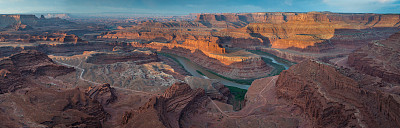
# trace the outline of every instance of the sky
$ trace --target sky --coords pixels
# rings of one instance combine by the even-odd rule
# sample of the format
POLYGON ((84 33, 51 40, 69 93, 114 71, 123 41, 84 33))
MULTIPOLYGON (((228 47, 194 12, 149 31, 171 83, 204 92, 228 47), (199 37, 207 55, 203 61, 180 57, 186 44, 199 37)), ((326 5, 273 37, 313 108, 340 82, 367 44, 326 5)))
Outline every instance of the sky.
POLYGON ((322 11, 349 13, 400 13, 400 0, 0 0, 0 14, 31 13, 121 13, 144 14, 186 15, 192 13, 232 13, 255 12, 299 12, 322 11))

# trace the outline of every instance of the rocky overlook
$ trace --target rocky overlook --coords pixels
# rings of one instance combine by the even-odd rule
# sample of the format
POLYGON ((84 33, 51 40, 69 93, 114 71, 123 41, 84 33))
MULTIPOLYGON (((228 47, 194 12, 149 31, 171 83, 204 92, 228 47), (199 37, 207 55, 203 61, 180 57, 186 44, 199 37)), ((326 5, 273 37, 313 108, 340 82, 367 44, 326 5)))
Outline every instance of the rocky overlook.
POLYGON ((147 103, 138 110, 134 110, 130 112, 126 112, 124 116, 123 124, 128 127, 165 127, 169 128, 180 127, 182 126, 180 121, 181 121, 184 115, 190 113, 192 109, 188 109, 193 106, 198 106, 195 104, 201 104, 206 98, 204 90, 200 89, 192 90, 189 85, 180 83, 176 83, 166 90, 164 94, 161 96, 151 98, 147 103))
POLYGON ((23 51, 23 52, 13 55, 9 57, 3 58, 0 61, 0 71, 1 75, 0 84, 1 84, 0 89, 0 93, 12 92, 19 88, 28 86, 29 85, 23 82, 27 80, 29 76, 36 76, 34 77, 43 76, 50 76, 55 77, 67 74, 75 71, 75 69, 57 65, 49 58, 48 58, 46 54, 36 51, 23 51))

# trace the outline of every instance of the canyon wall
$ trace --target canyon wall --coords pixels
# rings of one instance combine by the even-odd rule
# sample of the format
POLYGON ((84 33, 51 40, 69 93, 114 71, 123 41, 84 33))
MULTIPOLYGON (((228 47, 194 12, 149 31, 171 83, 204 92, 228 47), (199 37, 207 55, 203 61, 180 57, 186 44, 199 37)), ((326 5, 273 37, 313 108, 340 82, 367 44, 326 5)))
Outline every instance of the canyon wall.
POLYGON ((159 60, 157 54, 150 51, 149 51, 133 50, 135 51, 127 52, 122 51, 107 53, 100 53, 92 54, 86 61, 87 63, 100 64, 111 64, 119 62, 125 62, 130 61, 137 62, 137 64, 142 64, 146 63, 155 62, 159 60))
POLYGON ((261 58, 260 56, 233 56, 229 57, 228 54, 216 54, 202 51, 198 49, 193 50, 171 45, 173 43, 158 43, 154 42, 150 44, 133 42, 130 44, 134 47, 138 47, 140 48, 145 47, 154 49, 163 52, 175 54, 189 59, 199 65, 217 73, 224 76, 235 79, 249 79, 258 78, 263 76, 267 76, 271 70, 271 67, 266 64, 261 58))
POLYGON ((69 35, 65 33, 53 33, 51 34, 36 35, 24 34, 0 34, 0 41, 5 42, 20 42, 31 43, 43 41, 51 41, 65 43, 73 43, 84 42, 82 39, 77 36, 72 34, 70 35, 69 35))
POLYGON ((102 127, 102 122, 109 118, 109 114, 105 111, 99 102, 90 98, 77 88, 73 89, 59 88, 62 85, 56 85, 63 82, 57 79, 66 75, 75 75, 75 69, 55 64, 47 55, 37 51, 31 50, 27 50, 11 56, 0 59, 0 98, 1 102, 0 107, 2 110, 0 113, 2 127, 102 127), (52 79, 55 80, 50 82, 45 79, 52 79), (18 114, 14 113, 18 110, 18 114))
POLYGON ((400 124, 398 113, 400 112, 396 107, 400 105, 400 97, 376 85, 382 83, 376 82, 376 78, 337 68, 333 66, 316 61, 308 60, 293 66, 288 70, 282 72, 279 77, 276 83, 277 89, 277 95, 281 98, 285 99, 290 103, 300 107, 305 115, 313 122, 315 127, 398 127, 400 124), (389 101, 392 105, 388 106, 389 101))
MULTIPOLYGON (((254 37, 265 38, 269 41, 271 48, 287 49, 291 49, 309 52, 319 52, 331 49, 335 43, 342 43, 339 41, 330 41, 330 39, 336 36, 338 30, 353 29, 357 30, 361 29, 380 28, 398 28, 400 25, 400 15, 394 14, 387 15, 385 14, 344 14, 324 12, 293 13, 279 13, 281 12, 274 13, 234 13, 212 14, 199 14, 196 21, 201 22, 207 22, 211 24, 214 22, 246 22, 247 26, 240 28, 242 30, 232 29, 225 30, 228 32, 239 33, 247 33, 254 37)), ((357 40, 359 36, 355 36, 348 40, 357 40)), ((376 37, 376 35, 371 35, 366 38, 376 37)), ((380 31, 385 32, 390 30, 381 29, 380 31)), ((363 41, 367 41, 370 39, 363 39, 363 41)), ((354 34, 348 32, 347 35, 354 34)), ((360 33, 353 33, 358 35, 360 33)))
POLYGON ((216 14, 210 13, 202 14, 198 14, 196 21, 207 22, 219 21, 234 22, 260 23, 271 23, 278 24, 286 22, 299 21, 304 21, 327 22, 343 22, 347 23, 352 24, 366 25, 372 27, 398 27, 399 25, 400 18, 398 14, 378 14, 366 13, 362 14, 350 13, 341 13, 319 12, 310 12, 306 13, 290 12, 260 12, 258 13, 226 13, 216 14))
POLYGON ((27 25, 29 27, 44 26, 57 26, 67 24, 73 24, 72 22, 58 18, 48 18, 50 19, 42 18, 38 18, 34 15, 29 15, 11 14, 1 14, 0 17, 0 29, 9 29, 20 30, 19 26, 20 27, 22 27, 21 30, 25 29, 27 25))
POLYGON ((400 31, 399 33, 394 34, 385 40, 372 42, 365 46, 355 51, 349 55, 348 60, 348 64, 356 69, 373 76, 381 77, 386 81, 391 82, 400 83, 400 31))
POLYGON ((34 15, 8 15, 4 14, 0 16, 0 28, 4 28, 11 25, 15 24, 19 24, 32 25, 32 26, 37 24, 37 23, 39 19, 34 15))
POLYGON ((0 61, 0 73, 1 77, 0 82, 0 94, 8 92, 12 92, 20 88, 28 86, 23 82, 26 81, 28 76, 36 76, 34 77, 43 76, 50 76, 55 77, 67 74, 75 71, 74 69, 56 65, 51 59, 47 57, 47 55, 37 51, 24 51, 20 53, 16 54, 9 57, 2 58, 0 61))
POLYGON ((190 107, 194 107, 199 106, 196 104, 206 104, 208 99, 205 94, 204 90, 200 89, 192 90, 189 85, 182 83, 176 83, 167 89, 162 96, 155 96, 151 98, 148 102, 137 110, 133 110, 125 113, 122 122, 123 126, 128 127, 164 127, 171 128, 182 127, 181 120, 189 114, 196 110, 190 107))

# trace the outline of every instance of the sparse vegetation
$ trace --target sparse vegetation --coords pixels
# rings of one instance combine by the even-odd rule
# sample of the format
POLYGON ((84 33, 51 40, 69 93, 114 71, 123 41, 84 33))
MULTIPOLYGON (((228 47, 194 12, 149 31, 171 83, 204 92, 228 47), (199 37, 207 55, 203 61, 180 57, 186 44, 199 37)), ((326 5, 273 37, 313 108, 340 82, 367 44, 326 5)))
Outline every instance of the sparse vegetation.
POLYGON ((247 90, 235 87, 229 86, 224 86, 230 89, 231 94, 235 96, 235 100, 239 101, 243 101, 245 97, 245 95, 247 92, 247 90))
POLYGON ((262 58, 263 61, 269 65, 273 66, 274 68, 270 73, 268 76, 272 76, 279 75, 284 69, 285 71, 285 67, 283 66, 272 62, 272 60, 267 58, 262 58))
POLYGON ((196 71, 196 72, 203 76, 205 76, 201 71, 197 70, 196 71))

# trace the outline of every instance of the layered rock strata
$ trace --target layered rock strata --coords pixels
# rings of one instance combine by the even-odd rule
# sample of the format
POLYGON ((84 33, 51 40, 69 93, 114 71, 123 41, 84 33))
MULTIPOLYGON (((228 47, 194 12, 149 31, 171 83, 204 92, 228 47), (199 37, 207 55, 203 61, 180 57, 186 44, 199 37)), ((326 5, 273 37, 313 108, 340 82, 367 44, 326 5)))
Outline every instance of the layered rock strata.
POLYGON ((32 50, 24 51, 20 53, 4 58, 0 60, 0 71, 1 75, 0 84, 0 93, 4 93, 17 90, 16 89, 26 85, 24 82, 28 76, 36 76, 34 77, 43 76, 48 76, 55 77, 67 74, 75 71, 75 69, 56 65, 46 54, 32 50))
POLYGON ((65 33, 53 33, 51 34, 34 35, 26 34, 1 34, 0 37, 0 41, 7 42, 20 42, 31 43, 43 41, 51 41, 65 43, 72 43, 85 42, 77 36, 72 34, 70 35, 69 35, 65 33))
POLYGON ((52 89, 44 88, 37 88, 27 88, 15 93, 9 93, 0 95, 1 102, 0 107, 2 109, 1 116, 2 114, 1 126, 14 127, 101 127, 103 122, 109 117, 109 114, 105 112, 101 104, 96 101, 91 99, 78 89, 57 91, 52 89), (18 114, 13 112, 18 112, 18 114))
POLYGON ((125 62, 130 61, 137 62, 137 64, 143 64, 153 62, 155 62, 159 60, 157 54, 153 52, 149 51, 141 50, 137 49, 131 52, 119 51, 108 53, 102 53, 92 54, 87 60, 86 59, 87 63, 100 64, 110 64, 118 62, 125 62))
POLYGON ((386 81, 391 82, 400 83, 400 31, 399 33, 394 34, 385 40, 372 42, 365 46, 355 51, 349 55, 348 60, 348 64, 358 70, 370 75, 379 77, 386 81))
POLYGON ((209 96, 212 100, 216 100, 220 101, 224 103, 228 103, 228 100, 232 98, 229 88, 225 87, 224 85, 220 83, 216 80, 206 79, 190 76, 186 77, 185 78, 185 82, 193 89, 201 88, 201 89, 205 90, 206 95, 209 96))
MULTIPOLYGON (((224 31, 232 34, 224 34, 234 37, 238 35, 248 34, 248 37, 256 37, 264 40, 264 42, 268 42, 272 48, 287 49, 292 49, 305 52, 322 52, 334 48, 332 45, 339 44, 343 44, 342 40, 354 45, 354 40, 359 43, 359 36, 364 36, 361 40, 366 41, 371 39, 382 38, 376 35, 369 35, 369 33, 361 32, 351 32, 351 30, 356 31, 360 29, 381 28, 379 31, 386 33, 391 28, 397 28, 398 30, 400 20, 399 15, 393 14, 394 15, 371 14, 341 14, 325 12, 310 12, 306 13, 242 13, 236 14, 232 13, 216 14, 199 14, 197 21, 202 22, 207 22, 211 24, 214 22, 233 22, 231 23, 240 22, 245 22, 249 25, 239 29, 229 29, 224 31), (349 33, 344 34, 338 34, 344 31, 349 33), (344 39, 338 37, 342 35, 344 39), (351 40, 353 41, 345 41, 347 40, 351 40)), ((257 43, 253 41, 249 42, 257 43)))
POLYGON ((237 56, 233 55, 228 57, 227 54, 214 54, 200 51, 200 50, 191 51, 191 50, 180 47, 170 46, 169 44, 159 43, 155 43, 145 44, 133 42, 132 45, 134 47, 146 47, 158 50, 162 52, 170 53, 185 57, 189 59, 197 64, 202 66, 221 75, 231 78, 236 79, 250 79, 257 78, 268 75, 271 69, 259 56, 237 56))
POLYGON ((400 105, 399 96, 392 93, 383 88, 379 88, 379 80, 373 77, 351 72, 346 72, 327 64, 316 61, 308 60, 291 67, 290 69, 281 73, 276 83, 278 96, 301 108, 302 112, 312 121, 315 127, 398 127, 399 125, 398 117, 394 115, 399 112, 395 106, 400 105), (390 109, 386 105, 388 102, 394 106, 390 109))
POLYGON ((106 83, 105 84, 99 85, 93 87, 89 87, 89 88, 85 90, 85 94, 90 97, 90 98, 98 101, 103 105, 107 105, 116 101, 117 99, 116 92, 114 88, 111 88, 110 84, 106 83))
POLYGON ((202 14, 198 14, 196 21, 207 22, 221 21, 232 22, 236 22, 259 23, 271 23, 276 24, 294 21, 309 20, 320 22, 344 22, 349 24, 353 24, 361 26, 366 25, 366 26, 383 27, 388 27, 399 26, 398 22, 400 21, 398 14, 392 14, 388 15, 384 14, 373 14, 369 13, 363 14, 355 14, 349 13, 345 14, 341 13, 319 12, 298 13, 296 12, 262 12, 258 13, 230 13, 214 14, 210 13, 202 14))
POLYGON ((183 115, 190 113, 193 109, 188 109, 192 106, 196 106, 196 104, 203 103, 203 101, 207 100, 203 89, 192 90, 189 85, 181 83, 177 83, 167 89, 163 95, 151 98, 148 103, 144 105, 138 110, 134 110, 126 113, 123 117, 123 122, 124 126, 129 127, 165 127, 170 128, 181 127, 181 122, 183 115))
POLYGON ((22 26, 20 25, 25 25, 33 27, 50 26, 54 26, 66 24, 73 24, 73 23, 66 20, 64 20, 57 18, 48 18, 50 19, 42 18, 38 18, 34 15, 29 15, 11 14, 3 14, 1 15, 0 16, 0 29, 9 28, 14 29, 14 31, 16 26, 19 28, 15 30, 17 30, 22 26))
MULTIPOLYGON (((109 114, 105 111, 100 103, 88 96, 78 88, 70 89, 56 84, 66 84, 58 78, 62 77, 75 71, 75 69, 57 65, 46 55, 40 52, 32 50, 29 50, 0 59, 0 70, 1 74, 0 81, 0 100, 2 101, 0 105, 1 110, 0 115, 1 120, 0 127, 102 127, 102 123, 109 118, 109 114)), ((95 92, 91 91, 91 96, 93 96, 95 92)))

